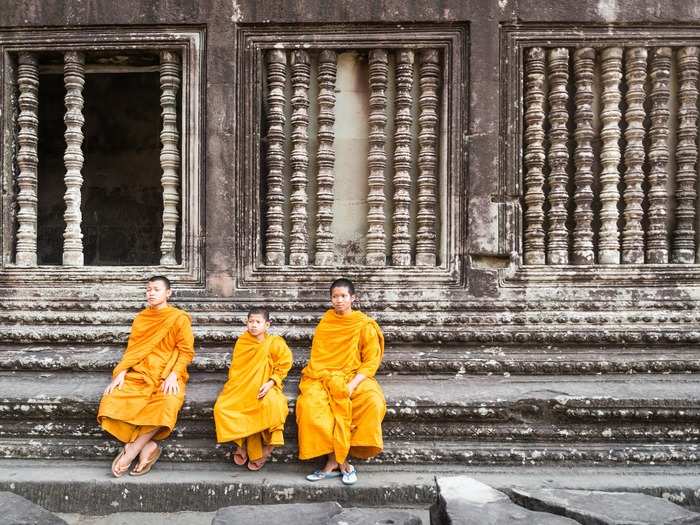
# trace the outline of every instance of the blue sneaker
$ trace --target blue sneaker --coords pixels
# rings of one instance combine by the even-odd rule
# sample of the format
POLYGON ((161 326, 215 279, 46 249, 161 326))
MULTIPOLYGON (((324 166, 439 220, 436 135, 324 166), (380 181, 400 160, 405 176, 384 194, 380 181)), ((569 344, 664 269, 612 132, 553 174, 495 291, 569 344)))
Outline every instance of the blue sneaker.
POLYGON ((342 473, 342 483, 346 485, 354 485, 357 481, 357 477, 356 470, 354 466, 350 466, 350 470, 342 473))
POLYGON ((320 481, 326 479, 339 477, 343 475, 340 471, 336 470, 328 472, 321 470, 317 470, 314 472, 306 476, 306 480, 313 482, 320 481))

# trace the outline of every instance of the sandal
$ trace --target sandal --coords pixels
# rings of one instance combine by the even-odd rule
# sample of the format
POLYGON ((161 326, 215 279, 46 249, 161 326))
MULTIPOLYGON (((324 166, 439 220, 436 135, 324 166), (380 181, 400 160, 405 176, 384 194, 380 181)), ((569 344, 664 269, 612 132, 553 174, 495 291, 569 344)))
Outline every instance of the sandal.
POLYGON ((320 481, 326 479, 340 477, 343 475, 339 470, 335 470, 328 472, 319 469, 312 473, 306 476, 306 480, 313 482, 320 481))
POLYGON ((140 464, 138 464, 128 473, 132 476, 140 476, 144 475, 148 473, 159 458, 161 454, 162 450, 160 446, 156 445, 156 450, 152 456, 152 457, 148 459, 146 463, 139 469, 140 464))
POLYGON ((254 460, 249 460, 247 466, 248 470, 253 471, 257 471, 261 469, 266 463, 269 457, 270 456, 263 456, 263 457, 257 460, 253 461, 254 460))
POLYGON ((232 455, 232 460, 235 465, 241 466, 245 465, 248 460, 247 454, 246 454, 244 449, 238 447, 232 455))
POLYGON ((354 485, 357 481, 357 477, 356 470, 354 466, 350 465, 350 470, 342 473, 342 483, 346 485, 354 485))
POLYGON ((118 463, 121 459, 126 453, 126 447, 124 446, 120 451, 118 455, 113 460, 111 469, 113 476, 117 478, 121 477, 128 472, 131 465, 131 463, 124 468, 123 471, 117 470, 118 463))

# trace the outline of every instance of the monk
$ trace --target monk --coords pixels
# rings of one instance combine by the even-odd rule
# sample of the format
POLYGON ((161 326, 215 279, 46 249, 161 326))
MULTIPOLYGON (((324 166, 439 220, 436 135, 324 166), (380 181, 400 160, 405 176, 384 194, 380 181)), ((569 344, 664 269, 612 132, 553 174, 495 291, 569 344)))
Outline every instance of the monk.
POLYGON ((170 281, 165 276, 154 276, 148 280, 146 290, 147 308, 138 313, 133 322, 127 347, 121 360, 113 371, 111 383, 105 388, 99 409, 97 419, 102 428, 125 444, 112 463, 112 472, 115 477, 120 477, 129 471, 132 463, 138 459, 130 474, 136 476, 148 473, 162 453, 158 443, 171 434, 184 401, 185 388, 188 378, 187 367, 194 357, 193 338, 190 314, 167 304, 172 293, 170 281))
POLYGON ((268 309, 255 307, 249 311, 246 322, 246 331, 240 336, 235 344, 227 381, 219 395, 214 407, 214 417, 218 443, 234 442, 237 446, 232 457, 234 464, 241 466, 247 463, 247 469, 254 471, 260 470, 272 454, 273 447, 284 445, 283 433, 284 423, 288 414, 288 402, 282 391, 282 384, 292 365, 292 354, 282 336, 267 334, 270 324, 268 309))
POLYGON ((316 481, 339 476, 344 484, 351 485, 357 481, 356 469, 348 461, 348 455, 365 459, 370 458, 381 452, 383 445, 381 424, 386 411, 386 405, 382 390, 374 377, 383 357, 384 341, 381 330, 375 321, 361 312, 351 309, 356 298, 353 282, 343 277, 332 282, 330 290, 332 308, 325 313, 316 328, 313 338, 310 359, 303 370, 296 407, 296 416, 299 434, 299 457, 303 460, 327 455, 324 467, 307 476, 307 480, 316 481))

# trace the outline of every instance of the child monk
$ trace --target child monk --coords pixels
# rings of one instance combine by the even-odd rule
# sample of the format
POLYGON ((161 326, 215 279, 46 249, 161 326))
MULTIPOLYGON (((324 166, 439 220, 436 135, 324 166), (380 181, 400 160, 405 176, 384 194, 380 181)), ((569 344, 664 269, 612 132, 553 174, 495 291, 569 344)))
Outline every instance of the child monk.
POLYGON ((282 336, 267 334, 270 324, 268 309, 255 307, 249 311, 246 322, 247 329, 238 339, 235 344, 227 381, 219 395, 214 407, 214 417, 218 443, 234 442, 237 446, 232 458, 235 465, 247 465, 248 470, 259 471, 271 455, 273 447, 284 445, 283 428, 288 412, 287 400, 282 391, 282 384, 292 365, 292 354, 282 336))
POLYGON ((147 308, 138 313, 133 322, 127 347, 121 360, 113 371, 111 383, 106 387, 100 405, 97 418, 103 429, 114 436, 125 444, 112 463, 112 472, 115 477, 120 477, 129 471, 132 463, 138 459, 130 474, 136 476, 144 475, 149 471, 160 456, 161 449, 157 442, 167 438, 174 428, 178 414, 184 402, 185 386, 188 379, 187 367, 194 357, 193 338, 190 314, 167 304, 172 292, 170 282, 165 276, 154 276, 148 280, 146 290, 147 308))
POLYGON ((325 466, 306 477, 311 482, 333 477, 341 477, 344 484, 351 485, 357 481, 356 469, 348 462, 348 455, 365 459, 376 456, 383 448, 381 423, 387 409, 382 390, 374 377, 383 357, 384 347, 383 334, 375 321, 363 313, 352 309, 353 303, 356 299, 354 285, 350 280, 342 278, 332 282, 330 290, 332 308, 325 313, 316 328, 313 338, 310 358, 302 373, 299 396, 296 402, 296 416, 299 433, 299 456, 302 460, 327 455, 325 466))

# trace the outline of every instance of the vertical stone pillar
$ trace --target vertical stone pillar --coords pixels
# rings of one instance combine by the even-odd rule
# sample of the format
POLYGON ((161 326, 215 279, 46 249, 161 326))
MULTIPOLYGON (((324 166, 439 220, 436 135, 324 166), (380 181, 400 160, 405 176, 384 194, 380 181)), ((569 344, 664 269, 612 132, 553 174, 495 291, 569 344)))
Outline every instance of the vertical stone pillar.
POLYGON ((18 57, 17 81, 19 90, 18 141, 17 163, 19 171, 17 178, 18 191, 17 198, 18 209, 17 216, 18 227, 15 257, 16 266, 27 267, 33 267, 37 265, 37 190, 38 177, 37 173, 38 159, 37 149, 38 143, 38 95, 39 85, 38 62, 37 57, 31 53, 20 53, 18 57))
POLYGON ((601 187, 600 198, 601 204, 599 242, 599 264, 620 264, 620 249, 618 225, 619 214, 618 209, 619 194, 618 185, 620 180, 619 167, 621 157, 619 143, 621 135, 620 127, 621 113, 619 105, 621 100, 620 83, 622 76, 622 49, 618 47, 612 47, 602 50, 602 72, 603 90, 602 97, 603 107, 601 115, 602 129, 600 134, 602 142, 600 183, 601 187))
POLYGON ((642 168, 645 157, 643 141, 645 132, 644 123, 645 112, 644 107, 645 95, 644 84, 646 80, 647 51, 644 47, 626 49, 625 57, 627 93, 626 94, 627 109, 625 116, 626 124, 625 137, 626 143, 624 156, 625 164, 625 173, 624 177, 625 187, 623 195, 624 205, 624 224, 622 236, 622 263, 639 264, 644 263, 644 232, 642 226, 643 211, 642 206, 644 195, 642 184, 644 180, 644 174, 642 168))
POLYGON ((177 96, 180 84, 180 62, 178 54, 171 51, 161 51, 160 56, 160 81, 161 93, 160 100, 162 112, 162 127, 160 137, 162 145, 160 157, 160 162, 162 171, 161 182, 163 189, 163 226, 161 244, 161 257, 160 264, 165 265, 172 265, 177 264, 175 253, 177 224, 179 220, 178 208, 179 204, 179 175, 180 165, 179 134, 177 126, 177 96))
POLYGON ((574 72, 576 88, 575 99, 575 133, 576 145, 574 155, 576 169, 575 174, 575 182, 576 188, 574 194, 575 209, 574 213, 575 225, 573 235, 573 263, 579 265, 591 265, 595 263, 592 226, 593 216, 592 206, 593 198, 592 184, 594 179, 592 169, 593 155, 592 140, 594 136, 593 123, 593 89, 594 67, 596 53, 593 48, 580 48, 574 52, 574 72))
POLYGON ((393 209, 392 262, 393 266, 407 266, 411 264, 411 251, 409 230, 411 197, 410 193, 411 181, 410 173, 412 156, 411 147, 411 115, 414 55, 412 50, 403 49, 397 52, 396 61, 396 104, 395 127, 394 179, 393 209))
POLYGON ((284 146, 285 136, 284 132, 285 120, 284 106, 285 102, 285 94, 284 90, 287 77, 287 59, 285 50, 272 50, 267 53, 267 69, 268 91, 267 97, 268 109, 268 139, 267 162, 268 166, 266 203, 267 223, 265 253, 265 264, 273 266, 280 266, 285 264, 285 250, 283 222, 284 218, 283 206, 285 198, 283 191, 283 172, 285 164, 285 157, 284 146))
POLYGON ((66 128, 65 133, 66 149, 64 155, 64 163, 66 171, 64 179, 66 187, 64 198, 66 207, 64 215, 65 224, 63 254, 62 260, 64 266, 83 266, 84 258, 81 225, 82 221, 81 206, 81 188, 83 181, 81 172, 84 160, 82 150, 83 136, 82 127, 84 123, 83 106, 84 106, 83 89, 85 81, 85 58, 83 53, 72 51, 67 51, 64 56, 64 82, 66 90, 65 99, 66 112, 64 118, 66 128))
POLYGON ((526 50, 525 68, 526 74, 525 96, 526 110, 524 115, 525 135, 525 153, 524 157, 525 175, 525 202, 524 261, 525 265, 540 265, 545 263, 544 201, 545 203, 543 169, 545 160, 544 139, 544 121, 545 117, 544 106, 545 53, 542 48, 536 47, 526 50))
POLYGON ((335 159, 334 138, 335 108, 335 88, 337 72, 337 56, 334 50, 322 50, 319 57, 318 74, 319 89, 317 98, 319 107, 318 120, 318 146, 317 161, 318 165, 317 186, 317 221, 315 255, 315 265, 322 266, 334 265, 335 259, 333 248, 333 234, 331 229, 333 216, 334 178, 334 163, 335 159))
POLYGON ((671 48, 667 47, 653 48, 651 62, 651 103, 649 137, 650 141, 648 157, 650 165, 648 177, 648 214, 649 222, 647 234, 646 257, 646 262, 655 264, 668 262, 668 244, 667 221, 668 194, 667 190, 669 150, 669 123, 670 113, 669 106, 670 92, 671 48))
POLYGON ((385 228, 385 171, 387 160, 385 149, 386 141, 387 107, 387 98, 386 93, 388 82, 388 52, 383 49, 374 49, 369 52, 369 81, 370 87, 369 110, 369 144, 368 165, 369 169, 368 182, 368 227, 366 251, 366 264, 370 266, 382 266, 386 265, 385 228))
POLYGON ((308 266, 308 260, 307 203, 308 165, 309 161, 308 152, 308 129, 309 119, 308 115, 309 99, 308 95, 310 78, 310 65, 308 52, 301 50, 292 51, 291 68, 291 79, 293 92, 291 100, 292 110, 291 121, 292 129, 291 133, 292 149, 290 161, 292 169, 290 203, 291 201, 290 266, 308 266))
POLYGON ((435 266, 437 262, 437 230, 438 206, 437 191, 438 101, 438 91, 440 75, 439 51, 435 49, 421 50, 419 76, 421 89, 419 101, 420 111, 419 121, 420 129, 418 137, 419 145, 418 165, 419 173, 417 182, 418 188, 416 221, 417 225, 416 240, 416 266, 435 266))
POLYGON ((672 262, 688 264, 695 262, 695 209, 697 193, 696 189, 697 177, 696 171, 697 149, 697 119, 698 115, 697 104, 698 91, 697 87, 698 75, 698 47, 685 47, 677 50, 677 58, 679 70, 679 103, 676 154, 677 171, 676 176, 676 225, 673 238, 672 262))
POLYGON ((568 248, 567 211, 568 198, 567 187, 568 178, 567 169, 569 156, 568 151, 568 131, 567 127, 568 119, 568 94, 567 90, 569 51, 565 48, 555 48, 548 51, 549 81, 550 85, 549 98, 550 110, 548 115, 550 126, 549 140, 550 144, 548 158, 550 171, 548 179, 550 188, 549 197, 550 208, 548 213, 549 225, 547 233, 547 264, 568 264, 568 248))

